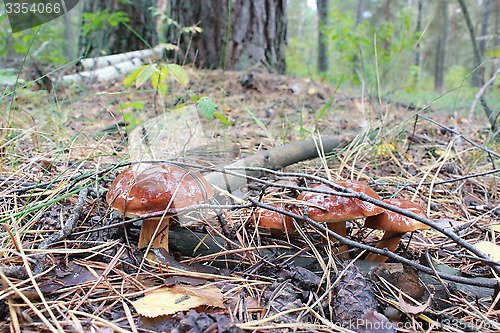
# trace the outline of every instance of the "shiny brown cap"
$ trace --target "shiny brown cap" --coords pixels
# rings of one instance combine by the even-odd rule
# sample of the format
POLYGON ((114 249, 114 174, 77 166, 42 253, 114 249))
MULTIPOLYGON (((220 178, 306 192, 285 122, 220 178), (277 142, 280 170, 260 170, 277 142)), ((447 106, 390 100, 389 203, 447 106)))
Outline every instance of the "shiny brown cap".
MULTIPOLYGON (((428 225, 422 223, 416 220, 392 211, 384 209, 383 213, 375 216, 369 217, 365 220, 365 227, 369 228, 403 233, 406 232, 410 232, 418 230, 431 229, 428 225)), ((410 201, 402 199, 385 199, 384 202, 412 212, 427 218, 424 208, 410 201)))
POLYGON ((140 163, 131 166, 127 169, 120 173, 112 183, 107 193, 106 200, 112 209, 120 212, 125 215, 138 216, 144 214, 163 211, 167 209, 173 213, 175 209, 178 209, 206 201, 214 195, 212 188, 205 178, 198 173, 187 168, 166 164, 157 164, 140 163))
MULTIPOLYGON (((305 201, 323 208, 324 210, 314 207, 309 207, 309 211, 308 216, 315 221, 321 221, 338 222, 362 218, 379 214, 383 212, 382 208, 356 198, 331 195, 305 191, 298 196, 297 200, 305 201)), ((375 199, 381 200, 376 192, 363 182, 348 180, 340 180, 333 183, 365 194, 375 199)), ((316 189, 333 191, 333 188, 321 183, 310 187, 316 189)))
MULTIPOLYGON (((291 217, 274 211, 259 207, 255 211, 252 216, 252 222, 259 227, 273 229, 279 229, 291 231, 296 231, 294 226, 291 217)), ((283 208, 283 206, 275 205, 270 205, 276 207, 283 208)))

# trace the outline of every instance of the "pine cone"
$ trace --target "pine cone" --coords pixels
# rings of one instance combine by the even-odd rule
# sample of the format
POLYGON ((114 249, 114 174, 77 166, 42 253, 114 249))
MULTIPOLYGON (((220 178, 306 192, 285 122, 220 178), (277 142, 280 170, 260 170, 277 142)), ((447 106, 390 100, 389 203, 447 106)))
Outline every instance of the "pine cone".
POLYGON ((343 324, 355 322, 355 321, 364 317, 368 310, 376 311, 377 305, 371 286, 369 282, 356 266, 351 266, 343 275, 335 287, 332 303, 335 318, 338 322, 343 324))

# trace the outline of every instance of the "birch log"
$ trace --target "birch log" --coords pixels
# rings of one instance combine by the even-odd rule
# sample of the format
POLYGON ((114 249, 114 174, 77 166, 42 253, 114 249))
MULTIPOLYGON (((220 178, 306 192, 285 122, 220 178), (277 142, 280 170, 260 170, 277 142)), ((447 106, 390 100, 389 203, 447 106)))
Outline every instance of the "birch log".
POLYGON ((131 72, 140 67, 144 64, 142 60, 138 58, 136 58, 95 70, 82 72, 74 74, 68 75, 63 76, 59 81, 65 83, 73 83, 82 81, 87 80, 94 80, 100 82, 108 81, 114 78, 119 77, 123 75, 131 72))
POLYGON ((158 59, 162 56, 164 48, 160 46, 156 46, 155 48, 143 50, 140 50, 123 53, 105 56, 92 58, 88 58, 80 60, 80 63, 85 71, 89 71, 107 67, 110 66, 129 61, 131 61, 135 58, 146 60, 152 58, 158 59))

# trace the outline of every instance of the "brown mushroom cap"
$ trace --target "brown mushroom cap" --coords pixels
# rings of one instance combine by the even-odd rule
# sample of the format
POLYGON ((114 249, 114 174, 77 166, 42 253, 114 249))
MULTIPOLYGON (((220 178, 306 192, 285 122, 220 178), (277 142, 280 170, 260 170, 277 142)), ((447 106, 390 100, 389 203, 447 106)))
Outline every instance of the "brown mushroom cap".
MULTIPOLYGON (((305 201, 324 208, 324 210, 314 207, 309 208, 308 216, 315 221, 320 221, 339 222, 362 218, 379 214, 383 212, 382 208, 356 198, 331 195, 305 191, 298 196, 297 200, 305 201)), ((381 200, 376 192, 363 182, 348 180, 335 181, 335 184, 363 193, 375 199, 381 200)), ((321 183, 310 187, 315 189, 332 191, 333 188, 321 183)))
POLYGON ((168 209, 167 213, 205 201, 212 197, 214 193, 210 185, 203 176, 192 170, 167 164, 155 164, 141 163, 133 165, 118 175, 109 188, 106 199, 111 208, 125 215, 138 216, 144 214, 158 212, 168 209))
MULTIPOLYGON (((401 233, 419 230, 430 229, 429 226, 404 215, 385 209, 383 213, 375 216, 368 217, 365 221, 365 227, 369 228, 389 231, 401 233)), ((427 218, 424 208, 410 201, 402 199, 385 199, 384 202, 412 212, 427 218)))
MULTIPOLYGON (((253 223, 259 227, 273 229, 278 229, 291 231, 295 231, 295 229, 291 216, 284 215, 278 212, 259 207, 255 211, 252 216, 253 223)), ((270 205, 272 206, 282 208, 282 206, 276 205, 270 205)))

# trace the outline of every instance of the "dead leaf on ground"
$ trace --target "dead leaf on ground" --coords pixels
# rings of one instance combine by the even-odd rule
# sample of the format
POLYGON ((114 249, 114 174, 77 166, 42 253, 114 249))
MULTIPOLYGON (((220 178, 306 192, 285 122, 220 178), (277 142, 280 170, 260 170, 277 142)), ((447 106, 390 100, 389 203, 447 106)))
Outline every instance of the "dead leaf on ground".
POLYGON ((474 246, 489 256, 492 260, 496 261, 500 261, 500 246, 494 243, 487 241, 481 241, 475 244, 474 245, 474 246))
POLYGON ((403 295, 400 291, 398 299, 401 308, 405 313, 410 314, 417 314, 421 313, 427 309, 431 303, 433 297, 429 297, 427 301, 423 304, 422 304, 415 306, 411 305, 403 299, 403 295))
POLYGON ((186 286, 180 284, 175 286, 162 288, 148 294, 142 298, 131 303, 138 313, 146 317, 152 318, 157 316, 173 314, 182 311, 184 311, 201 306, 206 306, 224 308, 223 300, 223 296, 219 288, 212 285, 200 287, 186 286))

